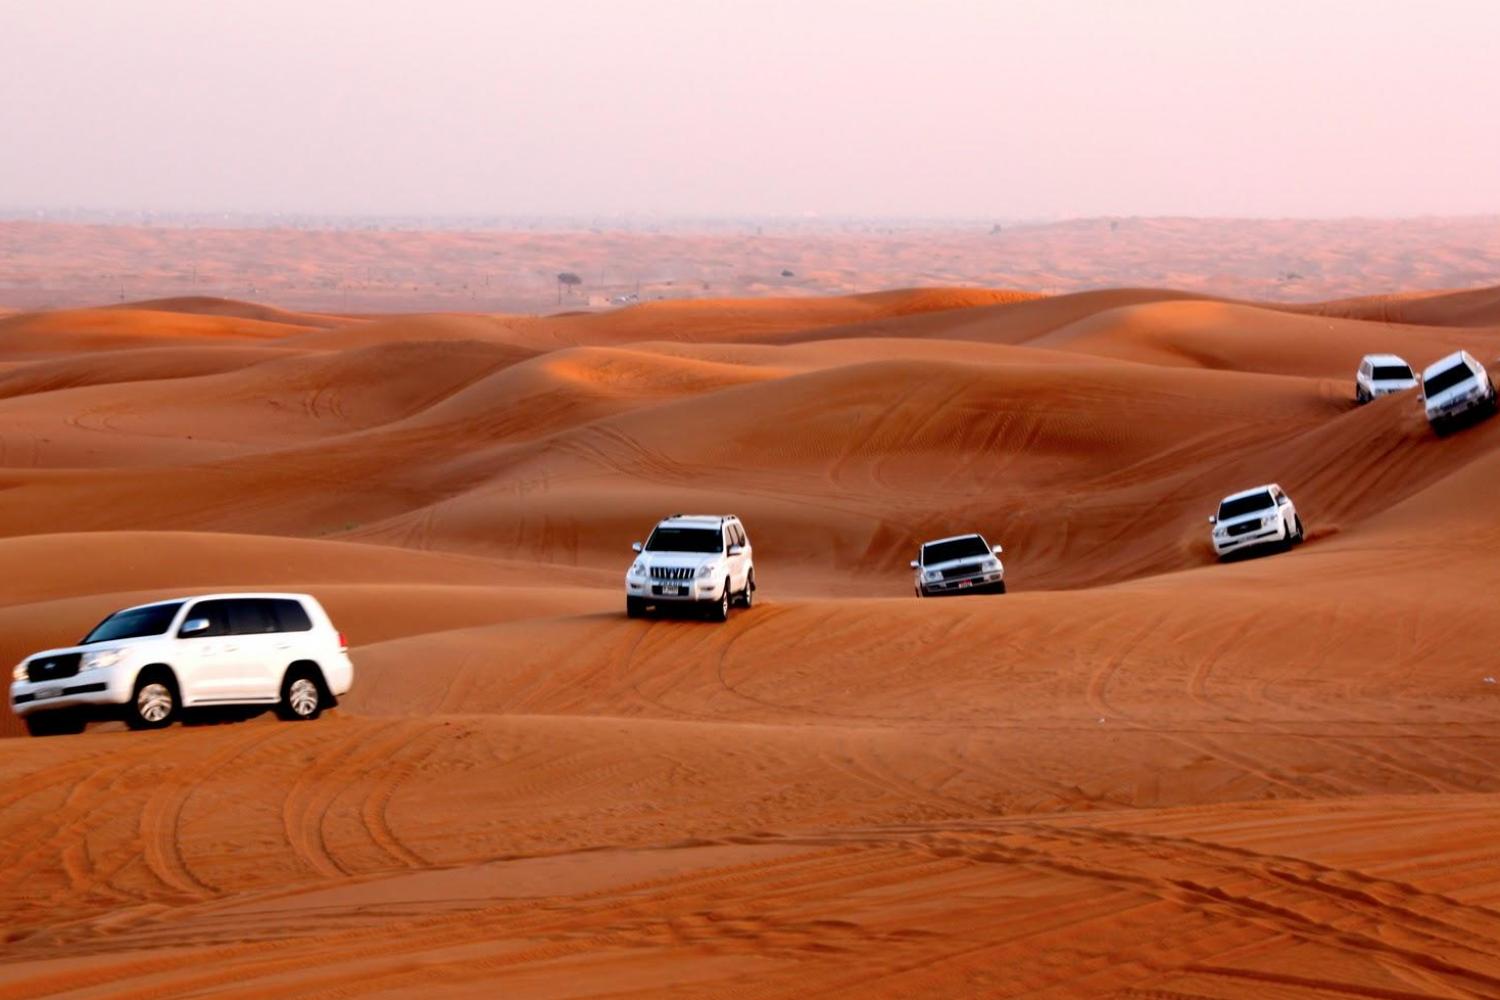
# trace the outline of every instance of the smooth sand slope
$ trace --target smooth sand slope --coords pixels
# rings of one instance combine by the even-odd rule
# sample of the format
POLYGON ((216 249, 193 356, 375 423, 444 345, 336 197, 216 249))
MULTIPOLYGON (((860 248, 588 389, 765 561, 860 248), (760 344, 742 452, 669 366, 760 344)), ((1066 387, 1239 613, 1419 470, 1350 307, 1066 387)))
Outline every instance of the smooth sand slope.
POLYGON ((311 725, 223 716, 144 735, 104 722, 80 736, 0 740, 0 995, 7 997, 783 997, 1479 998, 1500 996, 1500 618, 1500 420, 1437 439, 1410 394, 1355 407, 1351 376, 1362 352, 1397 351, 1419 366, 1461 346, 1487 361, 1500 354, 1500 291, 1389 297, 1284 308, 1142 289, 1059 296, 927 290, 837 299, 662 303, 600 315, 332 317, 201 298, 0 318, 0 660, 72 641, 112 608, 173 594, 254 587, 312 591, 351 640, 359 681, 338 711, 311 725), (728 623, 626 620, 620 584, 632 541, 679 510, 737 512, 752 531, 761 593, 728 623), (1222 494, 1274 479, 1297 498, 1310 539, 1297 551, 1219 566, 1204 521, 1222 494), (917 602, 906 565, 921 539, 976 528, 1005 544, 1010 595, 917 602))

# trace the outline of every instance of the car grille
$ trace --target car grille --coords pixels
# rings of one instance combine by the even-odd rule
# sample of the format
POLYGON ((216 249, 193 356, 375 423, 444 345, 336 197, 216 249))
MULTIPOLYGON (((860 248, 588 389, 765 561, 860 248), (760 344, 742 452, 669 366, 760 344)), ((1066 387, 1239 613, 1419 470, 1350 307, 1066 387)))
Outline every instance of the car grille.
POLYGON ((981 572, 982 568, 980 564, 968 564, 968 565, 947 569, 942 572, 942 579, 948 580, 966 577, 975 575, 981 572))
POLYGON ((1231 536, 1236 536, 1246 534, 1260 529, 1262 523, 1258 520, 1239 523, 1229 526, 1226 533, 1231 536))
POLYGON ((82 654, 78 653, 39 657, 27 663, 27 678, 34 682, 75 676, 79 671, 82 654))
POLYGON ((651 567, 650 572, 651 579, 658 580, 688 580, 693 578, 696 572, 694 567, 651 567))

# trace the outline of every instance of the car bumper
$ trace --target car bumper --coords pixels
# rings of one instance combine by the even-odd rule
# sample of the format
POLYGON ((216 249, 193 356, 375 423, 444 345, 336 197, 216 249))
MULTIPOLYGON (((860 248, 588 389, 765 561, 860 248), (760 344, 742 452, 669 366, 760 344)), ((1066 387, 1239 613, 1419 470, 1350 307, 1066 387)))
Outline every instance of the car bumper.
POLYGON ((37 682, 15 680, 10 687, 10 705, 16 716, 25 716, 34 712, 49 711, 66 708, 123 704, 129 700, 134 672, 114 669, 83 671, 73 676, 37 682))
POLYGON ((1478 395, 1450 402, 1438 407, 1430 407, 1426 410, 1428 421, 1433 421, 1456 418, 1463 415, 1485 404, 1489 399, 1488 393, 1482 393, 1478 395))
POLYGON ((955 579, 919 582, 919 586, 924 594, 931 596, 941 596, 977 592, 982 593, 996 589, 1004 582, 1004 571, 974 575, 955 579))
POLYGON ((720 582, 712 578, 680 581, 626 580, 627 596, 650 602, 663 602, 686 603, 716 601, 720 595, 720 582))
POLYGON ((1251 547, 1285 540, 1286 534, 1281 524, 1268 528, 1236 536, 1213 536, 1213 543, 1216 553, 1220 556, 1251 547))
POLYGON ((351 660, 345 655, 340 655, 330 664, 324 666, 323 671, 325 681, 331 694, 338 698, 345 695, 352 689, 354 677, 354 667, 351 660))

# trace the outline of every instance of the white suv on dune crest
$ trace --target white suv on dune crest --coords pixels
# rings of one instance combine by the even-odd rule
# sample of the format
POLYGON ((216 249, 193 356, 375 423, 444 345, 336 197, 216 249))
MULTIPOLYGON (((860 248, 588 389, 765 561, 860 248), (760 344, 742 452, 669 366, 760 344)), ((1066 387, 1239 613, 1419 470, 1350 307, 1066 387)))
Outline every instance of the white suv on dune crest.
POLYGON ((949 537, 924 543, 919 550, 919 558, 909 564, 916 571, 914 585, 917 597, 983 593, 1006 594, 1003 563, 998 559, 1003 550, 999 545, 991 546, 982 535, 976 533, 949 537))
POLYGON ((1413 388, 1418 384, 1416 376, 1409 364, 1398 356, 1390 354, 1374 354, 1363 357, 1356 375, 1356 401, 1361 404, 1370 402, 1376 398, 1413 388))
POLYGON ((1211 537, 1216 554, 1222 559, 1236 552, 1270 544, 1294 545, 1304 539, 1303 525, 1291 499, 1277 484, 1269 484, 1227 496, 1220 503, 1217 514, 1210 516, 1208 520, 1213 527, 1211 537))
POLYGON ((1462 419, 1470 417, 1487 417, 1494 414, 1497 408, 1496 388, 1485 368, 1466 351, 1457 351, 1429 365, 1423 373, 1422 386, 1425 413, 1433 429, 1442 434, 1462 419))
POLYGON ((168 727, 184 707, 263 704, 277 706, 285 719, 313 719, 351 688, 354 674, 344 640, 316 599, 304 594, 238 593, 187 597, 124 609, 107 617, 76 645, 36 653, 14 668, 10 705, 33 735, 80 731, 92 712, 120 710, 131 729, 168 727))
POLYGON ((714 620, 727 620, 732 602, 750 608, 756 586, 751 544, 738 517, 731 515, 675 515, 659 522, 645 543, 635 542, 632 547, 639 554, 625 576, 627 615, 637 618, 653 606, 659 611, 674 607, 704 608, 714 620))

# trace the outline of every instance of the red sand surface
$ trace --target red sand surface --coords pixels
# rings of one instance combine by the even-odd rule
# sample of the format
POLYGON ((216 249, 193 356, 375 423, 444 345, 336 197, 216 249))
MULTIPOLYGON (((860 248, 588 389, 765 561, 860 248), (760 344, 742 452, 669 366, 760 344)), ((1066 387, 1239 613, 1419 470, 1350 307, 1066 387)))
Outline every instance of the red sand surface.
POLYGON ((1397 351, 1419 366, 1461 346, 1488 361, 1500 353, 1500 289, 1279 307, 1171 292, 1107 291, 1051 297, 942 289, 847 298, 674 301, 590 316, 417 315, 357 320, 200 298, 0 317, 0 660, 69 641, 114 607, 184 592, 270 587, 316 593, 351 640, 359 680, 338 711, 313 724, 219 719, 147 734, 100 723, 81 736, 0 740, 0 996, 21 997, 781 997, 1479 998, 1500 996, 1500 685, 1493 684, 1500 628, 1500 419, 1437 439, 1410 393, 1356 408, 1351 376, 1362 352, 1397 351), (726 624, 626 620, 621 585, 632 542, 664 514, 683 509, 738 512, 755 540, 760 595, 726 624), (1273 479, 1297 499, 1310 536, 1299 550, 1221 566, 1211 558, 1204 521, 1222 494, 1273 479), (906 564, 921 539, 977 528, 1004 545, 1012 593, 990 599, 915 601, 906 564))

